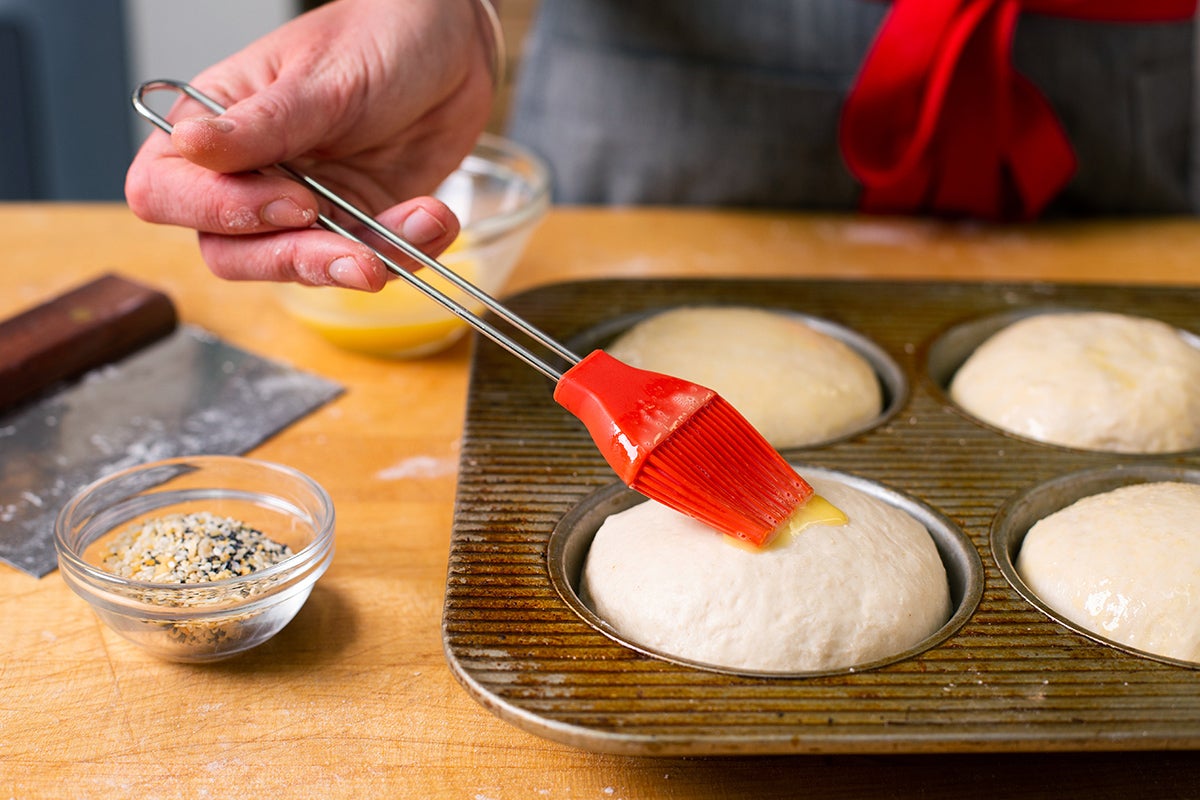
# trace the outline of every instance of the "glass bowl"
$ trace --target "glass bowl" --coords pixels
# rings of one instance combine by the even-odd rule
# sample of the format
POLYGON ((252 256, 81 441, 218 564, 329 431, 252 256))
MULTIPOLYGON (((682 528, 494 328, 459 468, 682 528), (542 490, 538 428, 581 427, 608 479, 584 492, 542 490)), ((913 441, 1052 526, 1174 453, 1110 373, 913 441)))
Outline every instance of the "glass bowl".
MULTIPOLYGON (((434 193, 457 214, 463 227, 457 240, 437 260, 491 296, 500 293, 535 228, 549 207, 549 169, 541 159, 508 139, 485 133, 461 165, 434 193)), ((394 279, 378 294, 334 287, 311 287, 285 283, 278 288, 282 306, 297 320, 335 345, 353 351, 390 358, 414 358, 433 354, 452 345, 469 329, 465 323, 403 280, 394 279)), ((481 307, 427 268, 420 276, 476 312, 481 307)))
MULTIPOLYGON (((327 570, 334 553, 334 510, 330 497, 320 485, 298 471, 282 465, 233 456, 196 456, 163 460, 119 471, 85 487, 63 508, 56 519, 55 538, 60 572, 68 586, 91 605, 99 617, 117 633, 163 659, 185 662, 206 662, 230 657, 263 643, 289 623, 306 601, 317 579, 327 570), (290 554, 264 567, 240 575, 199 582, 123 578, 103 563, 105 553, 127 532, 172 515, 206 513, 240 521, 290 549, 290 554)), ((164 550, 161 564, 170 563, 164 550)))

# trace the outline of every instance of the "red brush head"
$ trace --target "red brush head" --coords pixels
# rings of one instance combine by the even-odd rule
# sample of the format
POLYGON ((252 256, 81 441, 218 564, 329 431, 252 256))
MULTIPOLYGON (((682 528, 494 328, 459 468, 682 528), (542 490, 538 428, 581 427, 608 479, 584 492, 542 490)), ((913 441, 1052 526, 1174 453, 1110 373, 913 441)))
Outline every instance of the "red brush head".
POLYGON ((565 374, 556 386, 555 399, 585 424, 603 455, 626 485, 723 532, 758 545, 765 544, 784 521, 814 493, 812 489, 745 418, 714 391, 674 377, 631 367, 597 350, 565 374))

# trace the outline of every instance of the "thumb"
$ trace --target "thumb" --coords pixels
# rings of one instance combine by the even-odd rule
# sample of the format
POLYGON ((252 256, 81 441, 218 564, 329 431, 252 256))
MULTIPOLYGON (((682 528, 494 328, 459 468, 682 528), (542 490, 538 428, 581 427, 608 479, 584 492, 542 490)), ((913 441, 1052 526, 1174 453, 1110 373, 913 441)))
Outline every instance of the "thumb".
POLYGON ((313 96, 289 91, 280 82, 231 105, 220 116, 202 115, 181 119, 175 124, 171 138, 176 151, 192 162, 208 169, 224 173, 242 172, 263 168, 288 159, 310 148, 327 127, 313 123, 330 118, 327 110, 314 107, 313 96))

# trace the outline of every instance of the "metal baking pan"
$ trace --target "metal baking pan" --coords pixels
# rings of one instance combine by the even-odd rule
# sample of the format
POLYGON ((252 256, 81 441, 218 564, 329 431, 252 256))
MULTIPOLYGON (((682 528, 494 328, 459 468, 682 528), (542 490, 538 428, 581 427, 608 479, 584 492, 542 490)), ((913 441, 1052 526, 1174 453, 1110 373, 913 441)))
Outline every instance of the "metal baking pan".
POLYGON ((867 349, 885 390, 886 411, 866 431, 783 454, 796 463, 853 477, 922 508, 949 571, 957 609, 955 619, 927 643, 900 657, 854 670, 812 675, 741 675, 664 658, 621 642, 572 597, 572 583, 588 539, 604 509, 630 502, 579 422, 553 402, 550 382, 489 342, 479 341, 473 355, 443 616, 443 644, 451 670, 474 698, 506 721, 543 737, 593 751, 641 755, 989 752, 1200 748, 1200 667, 1124 649, 1060 621, 1027 592, 1012 568, 1012 557, 1032 520, 1097 488, 1170 475, 1196 481, 1200 451, 1146 456, 1079 451, 1025 440, 978 423, 947 399, 946 384, 968 353, 1008 318, 1049 309, 1106 310, 1150 316, 1192 332, 1200 331, 1200 288, 1095 285, 675 279, 592 281, 544 286, 508 299, 508 305, 551 335, 581 349, 602 343, 641 316, 680 305, 733 304, 792 311, 846 332, 867 349))

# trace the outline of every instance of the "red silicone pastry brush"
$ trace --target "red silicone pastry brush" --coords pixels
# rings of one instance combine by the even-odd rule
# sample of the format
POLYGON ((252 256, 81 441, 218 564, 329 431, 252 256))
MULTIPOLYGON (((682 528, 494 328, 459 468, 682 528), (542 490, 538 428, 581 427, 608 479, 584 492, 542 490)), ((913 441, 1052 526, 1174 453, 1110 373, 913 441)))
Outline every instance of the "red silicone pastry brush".
MULTIPOLYGON (((812 495, 813 489, 730 404, 712 390, 669 376, 634 368, 598 350, 582 359, 509 309, 318 182, 284 163, 274 167, 317 193, 349 217, 420 264, 446 279, 457 289, 566 362, 571 366, 563 372, 455 299, 404 268, 324 213, 317 218, 319 226, 372 249, 391 272, 557 383, 554 398, 584 423, 603 455, 626 486, 730 535, 761 546, 812 495)), ((164 89, 183 93, 219 115, 226 109, 183 81, 156 80, 141 84, 132 96, 135 110, 169 135, 173 125, 143 103, 145 93, 164 89)))
POLYGON ((609 464, 627 486, 732 536, 763 546, 783 523, 814 494, 812 488, 735 408, 712 390, 671 376, 634 368, 597 349, 561 376, 555 388, 554 399, 583 422, 609 464))

